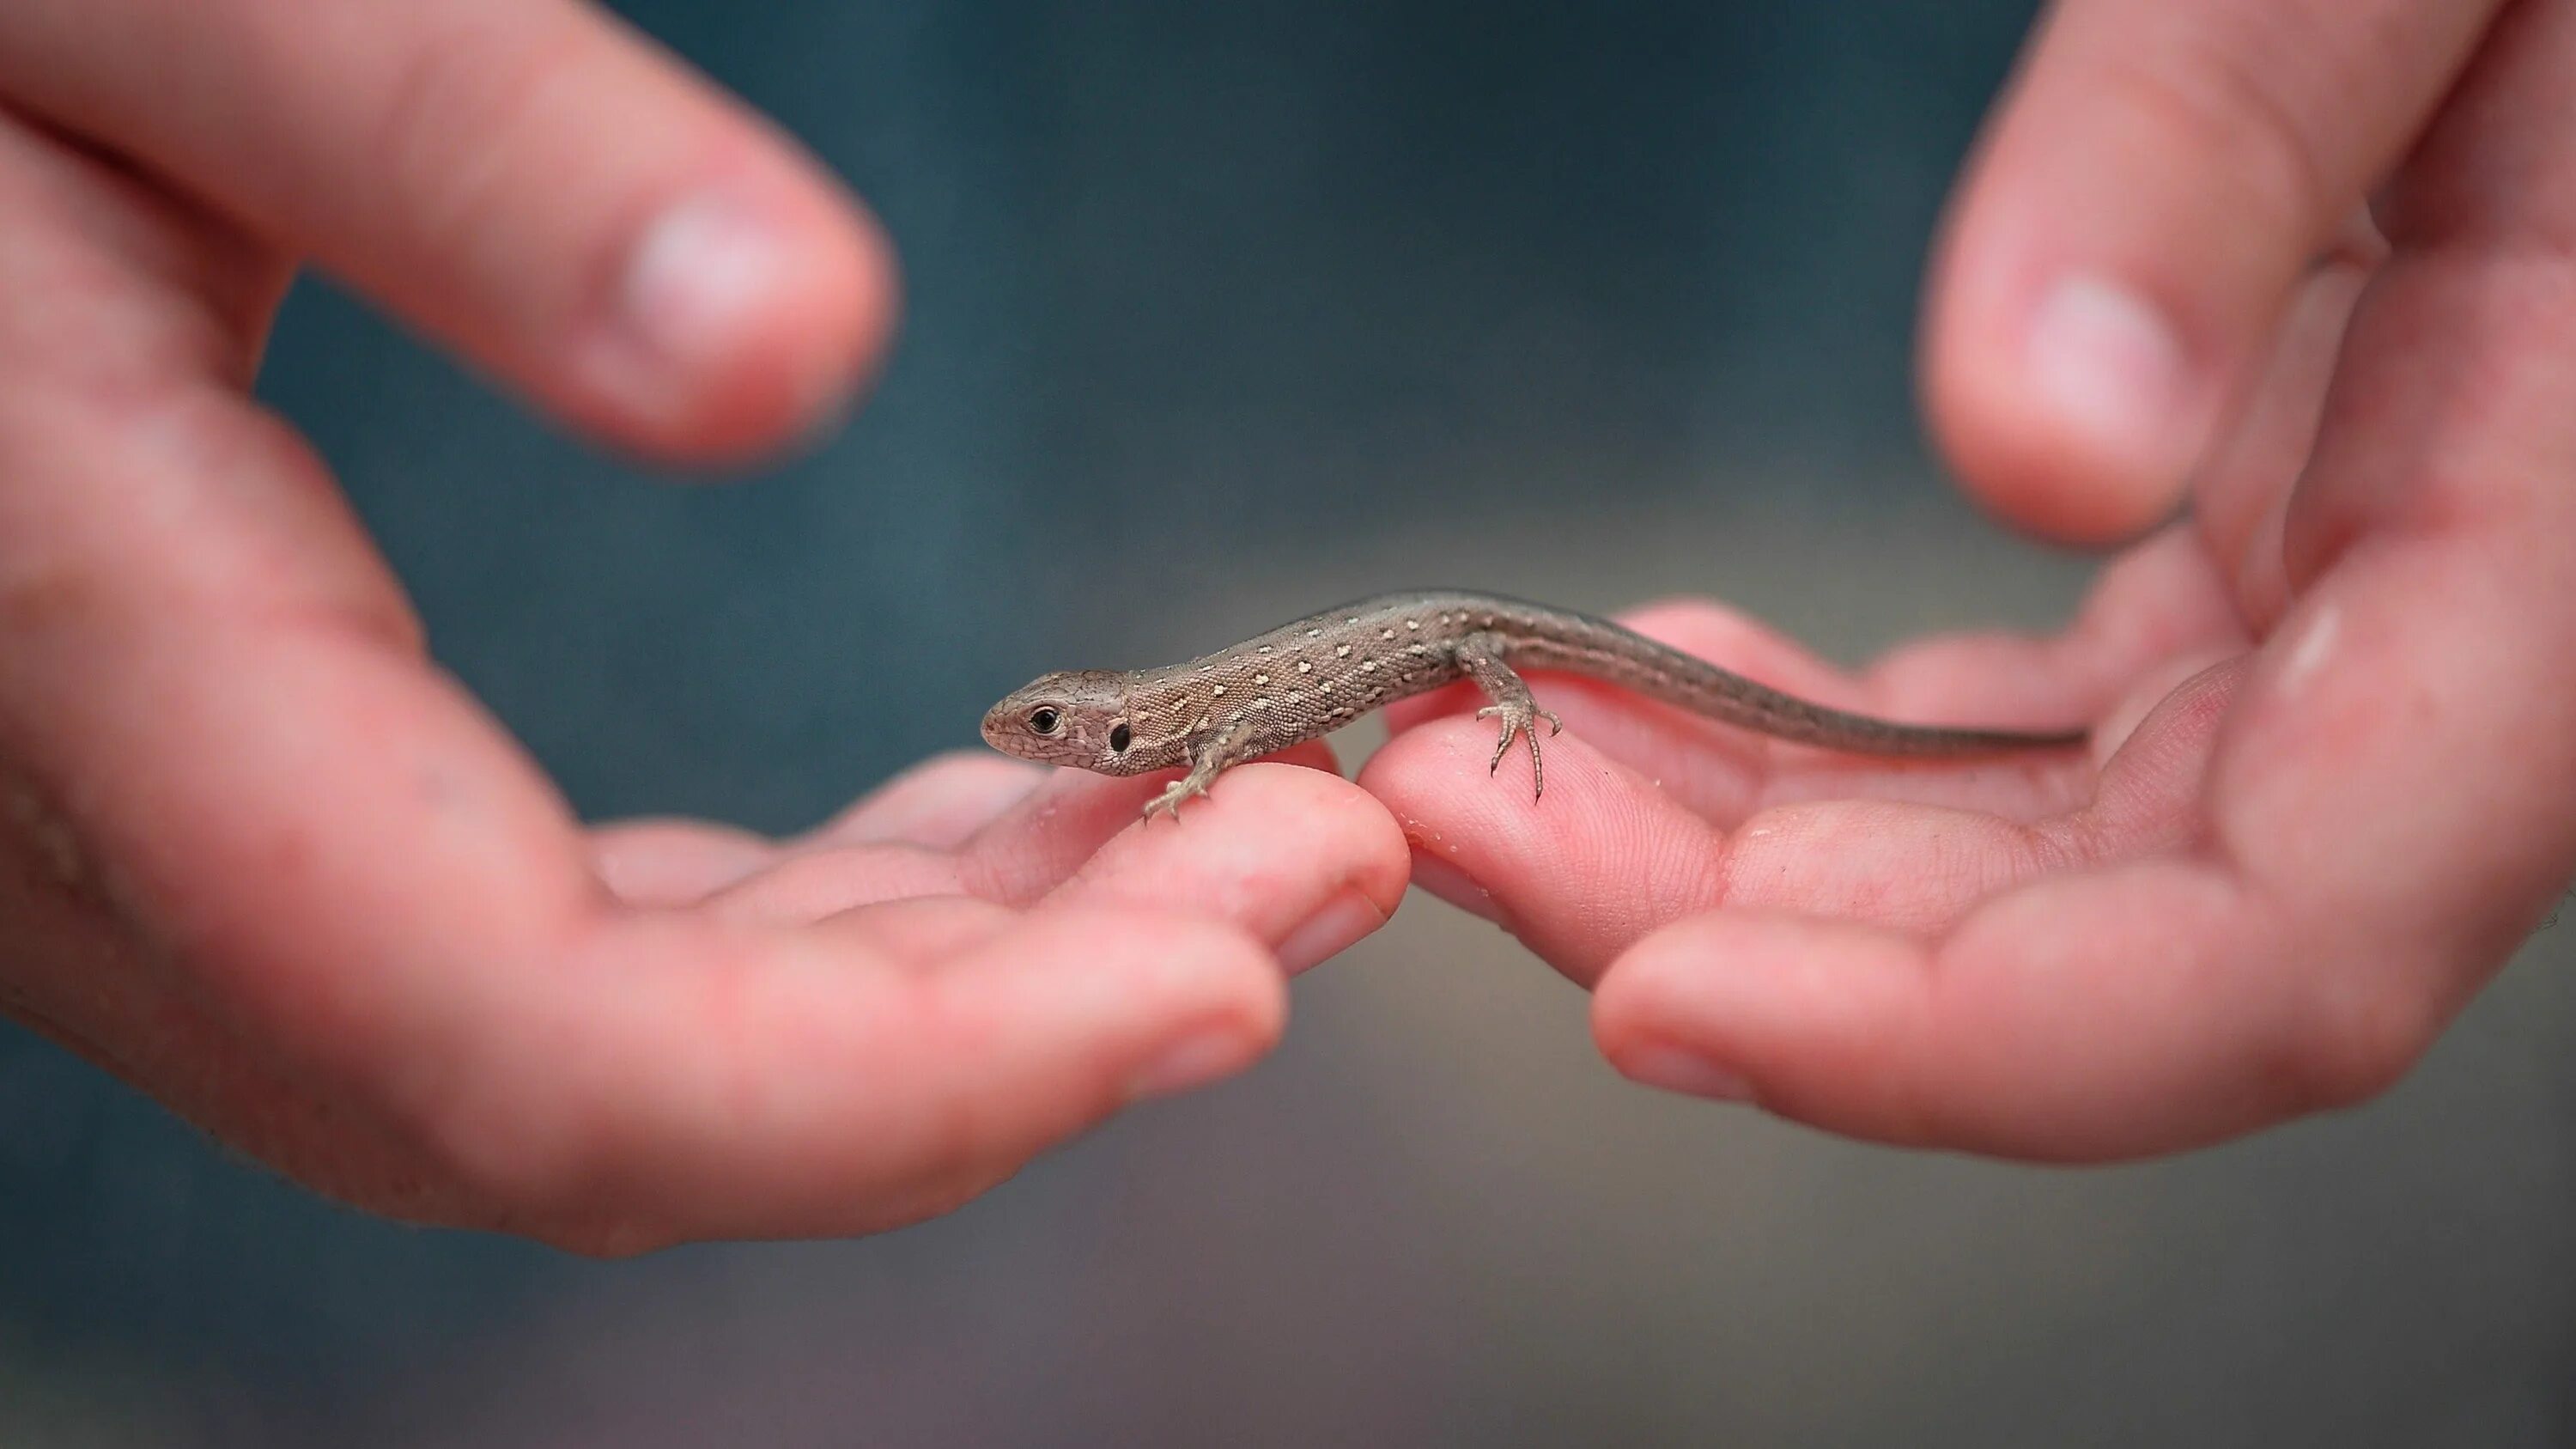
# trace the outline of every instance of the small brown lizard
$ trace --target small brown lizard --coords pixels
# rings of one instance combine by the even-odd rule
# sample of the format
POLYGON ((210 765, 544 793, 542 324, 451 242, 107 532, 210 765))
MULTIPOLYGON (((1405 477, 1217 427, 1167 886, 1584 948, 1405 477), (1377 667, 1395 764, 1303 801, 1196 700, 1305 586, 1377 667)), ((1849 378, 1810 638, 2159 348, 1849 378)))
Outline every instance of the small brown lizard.
POLYGON ((1489 774, 1519 736, 1528 742, 1535 798, 1544 791, 1537 720, 1562 728, 1555 714, 1539 708, 1514 665, 1583 674, 1720 721, 1800 743, 1862 754, 1931 757, 2077 745, 2088 737, 2082 730, 2027 732, 1901 724, 1810 703, 1666 646, 1614 623, 1576 612, 1482 593, 1442 590, 1381 595, 1318 613, 1186 663, 1134 671, 1077 670, 1049 673, 1005 697, 983 717, 982 736, 1004 754, 1121 777, 1187 765, 1189 771, 1144 808, 1172 812, 1232 766, 1324 735, 1383 705, 1467 677, 1492 701, 1477 714, 1502 721, 1489 774))

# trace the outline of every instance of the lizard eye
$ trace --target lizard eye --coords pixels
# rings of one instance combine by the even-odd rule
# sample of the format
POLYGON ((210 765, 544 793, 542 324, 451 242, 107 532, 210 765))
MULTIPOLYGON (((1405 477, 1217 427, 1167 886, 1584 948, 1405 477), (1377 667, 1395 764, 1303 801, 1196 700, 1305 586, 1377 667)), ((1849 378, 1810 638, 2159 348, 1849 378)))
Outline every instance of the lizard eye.
POLYGON ((1039 735, 1052 735, 1057 731, 1061 723, 1061 716, 1059 711, 1053 707, 1040 707, 1032 712, 1029 717, 1029 725, 1039 735))
POLYGON ((1123 753, 1131 746, 1132 736, 1129 725, 1121 721, 1109 732, 1108 743, 1113 752, 1123 753))

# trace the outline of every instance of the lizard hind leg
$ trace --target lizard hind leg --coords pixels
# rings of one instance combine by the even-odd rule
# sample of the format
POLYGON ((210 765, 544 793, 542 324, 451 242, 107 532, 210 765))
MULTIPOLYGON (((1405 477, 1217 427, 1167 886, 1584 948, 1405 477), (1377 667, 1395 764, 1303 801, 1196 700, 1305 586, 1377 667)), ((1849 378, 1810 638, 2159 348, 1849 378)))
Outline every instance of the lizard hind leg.
POLYGON ((1562 730, 1561 720, 1552 712, 1539 707, 1526 683, 1506 662, 1507 640, 1495 633, 1476 633, 1460 641, 1454 653, 1461 670, 1481 688, 1492 703, 1477 711, 1477 718, 1498 717, 1501 721, 1499 736, 1489 764, 1489 774, 1496 772, 1516 736, 1526 741, 1532 762, 1533 800, 1543 795, 1543 764, 1541 746, 1534 725, 1543 718, 1551 725, 1551 734, 1562 730))

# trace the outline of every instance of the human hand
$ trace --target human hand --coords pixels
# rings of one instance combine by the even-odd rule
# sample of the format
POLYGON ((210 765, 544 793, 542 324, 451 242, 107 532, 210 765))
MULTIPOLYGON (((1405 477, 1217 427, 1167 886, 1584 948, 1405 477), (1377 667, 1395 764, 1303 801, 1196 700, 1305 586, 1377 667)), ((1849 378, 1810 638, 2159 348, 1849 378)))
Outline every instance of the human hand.
POLYGON ((2040 724, 2100 720, 2096 758, 1924 767, 1833 757, 1759 741, 1576 682, 1542 687, 1569 725, 1551 752, 1546 800, 1464 787, 1491 747, 1488 727, 1446 717, 1402 733, 1361 776, 1407 826, 1421 883, 1500 920, 1595 996, 1595 1038, 1622 1072, 1866 1138, 2045 1159, 2107 1159, 2179 1149, 2370 1096, 2397 1079, 2551 907, 2576 859, 2576 441, 2576 4, 2568 0, 2061 0, 1997 118, 1936 265, 1924 353, 1932 424, 1974 493, 2011 519, 2071 538, 2133 534, 2190 491, 2192 514, 2111 564, 2069 633, 2045 642, 1990 637, 1925 641, 1847 679, 1714 607, 1673 605, 1637 616, 1645 631, 1811 697, 1897 718, 2040 724))
POLYGON ((587 1251, 626 1252, 686 1238, 856 1232, 947 1209, 1124 1103, 1238 1070, 1280 1030, 1281 968, 1315 961, 1381 921, 1404 884, 1403 844, 1377 804, 1326 772, 1277 766, 1240 771, 1180 836, 1133 823, 1148 783, 1058 779, 993 759, 933 762, 809 838, 775 844, 708 827, 645 823, 586 835, 531 765, 429 660, 401 593, 312 453, 246 392, 275 306, 296 264, 310 257, 555 412, 609 440, 676 460, 742 456, 825 418, 879 350, 893 309, 890 262, 855 208, 788 144, 595 12, 556 0, 312 6, 269 0, 29 0, 0 7, 0 922, 0 1009, 85 1053, 239 1148, 322 1190, 401 1218, 511 1230, 587 1251))

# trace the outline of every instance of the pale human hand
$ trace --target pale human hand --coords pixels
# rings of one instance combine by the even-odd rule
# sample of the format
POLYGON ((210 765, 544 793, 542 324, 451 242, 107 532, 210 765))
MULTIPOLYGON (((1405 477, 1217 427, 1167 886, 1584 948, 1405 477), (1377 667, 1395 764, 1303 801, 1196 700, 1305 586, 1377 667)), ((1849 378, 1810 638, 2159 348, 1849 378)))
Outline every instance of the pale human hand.
POLYGON ((808 838, 778 843, 677 823, 584 832, 528 760, 429 659, 403 596, 309 448, 247 393, 270 319, 294 269, 309 258, 562 417, 609 441, 681 461, 745 455, 827 418, 880 350, 894 306, 890 261, 854 205, 782 139, 597 12, 559 0, 317 5, 270 0, 23 0, 0 7, 0 808, 0 1009, 105 1065, 233 1145, 324 1191, 399 1217, 520 1232, 584 1251, 625 1252, 688 1238, 858 1232, 941 1212, 1129 1101, 1218 1078, 1257 1058, 1281 1030, 1283 978, 1381 923, 1405 883, 1404 845, 1378 805, 1328 772, 1273 765, 1242 771, 1177 834, 1135 825, 1147 783, 1058 779, 993 759, 933 761, 808 838))
POLYGON ((2576 241, 2576 4, 2568 0, 2065 0, 2052 11, 1966 185, 1934 275, 1924 354, 1930 420, 1973 493, 2011 520, 2074 539, 2131 535, 2191 495, 2191 514, 2114 561, 2063 637, 1926 640, 1846 678, 1712 606, 1672 605, 1636 617, 1647 632, 1815 698, 1906 719, 2102 724, 2095 757, 1901 768, 1773 745, 1572 681, 1540 683, 1568 726, 1551 748, 1546 800, 1481 787, 1491 728, 1422 705, 1362 775, 1415 840, 1420 882, 1502 921, 1594 997, 1595 1038, 1622 1072, 1866 1138, 2045 1159, 2104 1159, 2178 1149, 2368 1097, 2397 1079, 2551 908, 2576 861, 2576 241))

